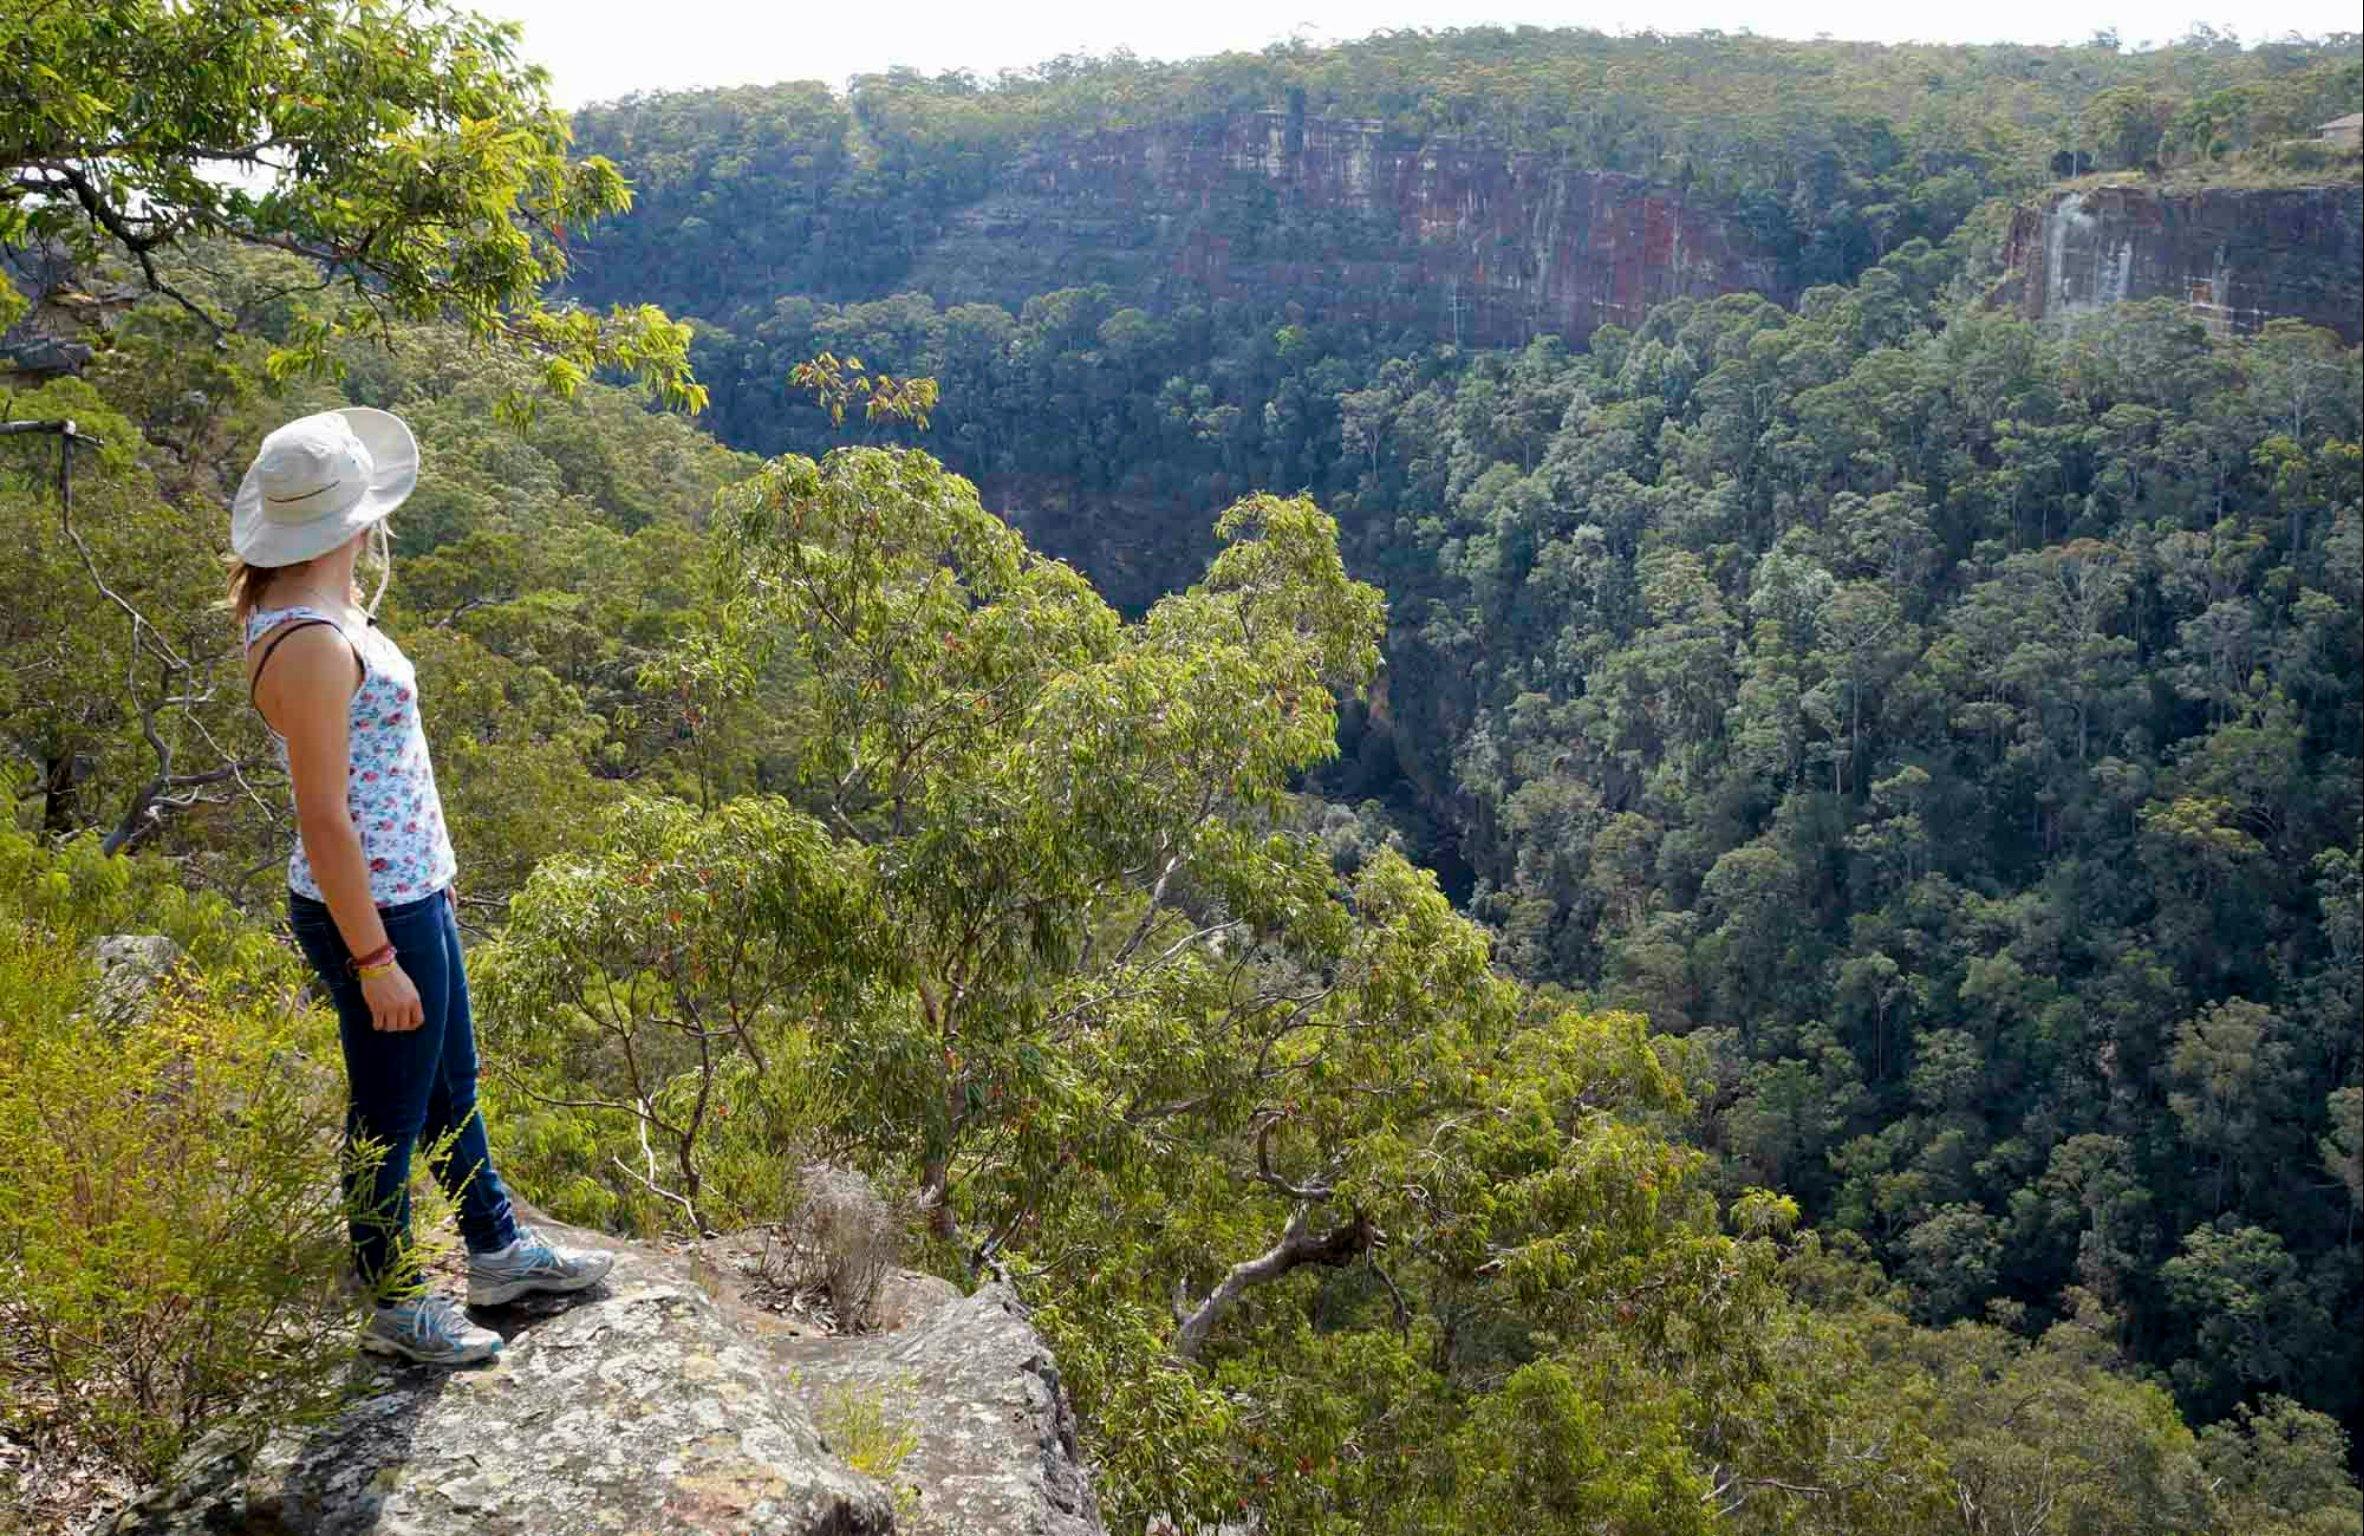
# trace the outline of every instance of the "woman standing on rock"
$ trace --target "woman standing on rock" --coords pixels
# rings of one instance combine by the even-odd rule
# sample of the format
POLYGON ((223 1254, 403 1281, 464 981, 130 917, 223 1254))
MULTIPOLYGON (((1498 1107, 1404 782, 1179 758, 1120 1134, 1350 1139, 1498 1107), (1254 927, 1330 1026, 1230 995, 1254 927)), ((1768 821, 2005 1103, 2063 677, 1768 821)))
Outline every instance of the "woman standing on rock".
POLYGON ((477 1058, 455 910, 455 858, 442 820, 411 664, 374 621, 379 593, 362 607, 353 573, 368 541, 387 559, 384 519, 415 487, 419 452, 408 426, 386 411, 352 407, 297 419, 267 436, 233 503, 230 601, 245 637, 250 697, 282 747, 293 789, 299 838, 289 863, 291 929, 337 1010, 349 1088, 345 1186, 355 1269, 376 1302, 362 1339, 365 1349, 443 1365, 480 1361, 499 1351, 501 1338, 425 1287, 410 1254, 409 1179, 414 1148, 429 1146, 436 1176, 457 1204, 468 1250, 468 1304, 494 1305, 534 1291, 576 1291, 599 1281, 612 1263, 610 1254, 554 1248, 517 1221, 492 1162, 475 1095, 477 1058))

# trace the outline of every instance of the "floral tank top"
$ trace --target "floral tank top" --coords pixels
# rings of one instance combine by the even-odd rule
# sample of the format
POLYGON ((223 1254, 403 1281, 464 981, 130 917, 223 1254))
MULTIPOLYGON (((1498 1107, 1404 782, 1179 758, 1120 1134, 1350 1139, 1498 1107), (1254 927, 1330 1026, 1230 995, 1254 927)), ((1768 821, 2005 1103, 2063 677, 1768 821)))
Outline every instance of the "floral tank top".
MULTIPOLYGON (((353 645, 366 674, 350 700, 348 719, 348 808, 362 843, 373 901, 380 906, 415 900, 446 888, 456 875, 456 861, 443 819, 424 733, 413 666, 389 637, 372 625, 356 634, 336 616, 306 605, 258 610, 246 621, 247 646, 273 629, 299 617, 327 621, 353 645)), ((287 869, 290 888, 312 899, 323 900, 299 836, 287 869)), ((286 758, 285 742, 274 734, 283 765, 286 758)))

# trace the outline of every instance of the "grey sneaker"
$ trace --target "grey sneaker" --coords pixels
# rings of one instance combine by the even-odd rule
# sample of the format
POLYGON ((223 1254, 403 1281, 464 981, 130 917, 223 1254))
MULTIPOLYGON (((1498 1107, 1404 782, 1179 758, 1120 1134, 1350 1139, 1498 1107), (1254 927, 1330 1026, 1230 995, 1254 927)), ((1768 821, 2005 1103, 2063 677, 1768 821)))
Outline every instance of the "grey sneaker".
POLYGON ((520 1227, 518 1237, 509 1247, 495 1252, 469 1256, 467 1302, 472 1306, 495 1306, 531 1293, 569 1293, 586 1289, 607 1276, 615 1257, 608 1251, 559 1248, 547 1243, 531 1227, 520 1227))
POLYGON ((413 1300, 375 1307, 364 1328, 361 1345, 364 1350, 433 1365, 466 1365, 489 1359, 501 1350, 503 1337, 470 1321, 448 1297, 431 1294, 413 1300))

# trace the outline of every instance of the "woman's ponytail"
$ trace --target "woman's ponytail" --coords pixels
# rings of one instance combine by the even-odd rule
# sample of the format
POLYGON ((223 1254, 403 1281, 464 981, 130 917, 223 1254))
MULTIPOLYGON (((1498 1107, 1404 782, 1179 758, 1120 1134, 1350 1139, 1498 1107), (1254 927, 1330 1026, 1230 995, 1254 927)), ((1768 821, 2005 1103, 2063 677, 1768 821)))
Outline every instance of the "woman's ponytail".
POLYGON ((226 604, 232 615, 239 634, 244 637, 248 618, 260 605, 263 596, 276 572, 276 568, 253 566, 233 554, 227 560, 227 589, 226 604))

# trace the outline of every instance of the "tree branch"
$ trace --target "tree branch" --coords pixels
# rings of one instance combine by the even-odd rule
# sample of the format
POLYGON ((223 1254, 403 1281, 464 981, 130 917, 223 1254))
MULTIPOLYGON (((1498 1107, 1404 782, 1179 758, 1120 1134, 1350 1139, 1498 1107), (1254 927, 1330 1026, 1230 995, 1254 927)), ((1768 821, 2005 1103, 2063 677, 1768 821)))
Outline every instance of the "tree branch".
POLYGON ((1310 1208, 1302 1205, 1293 1210, 1277 1243, 1261 1255, 1234 1265, 1213 1291, 1180 1321, 1171 1351, 1178 1360, 1196 1361, 1213 1327, 1252 1287, 1276 1281, 1305 1266, 1342 1267, 1376 1247, 1383 1236, 1367 1216, 1358 1210, 1344 1224, 1319 1235, 1310 1228, 1310 1208))

